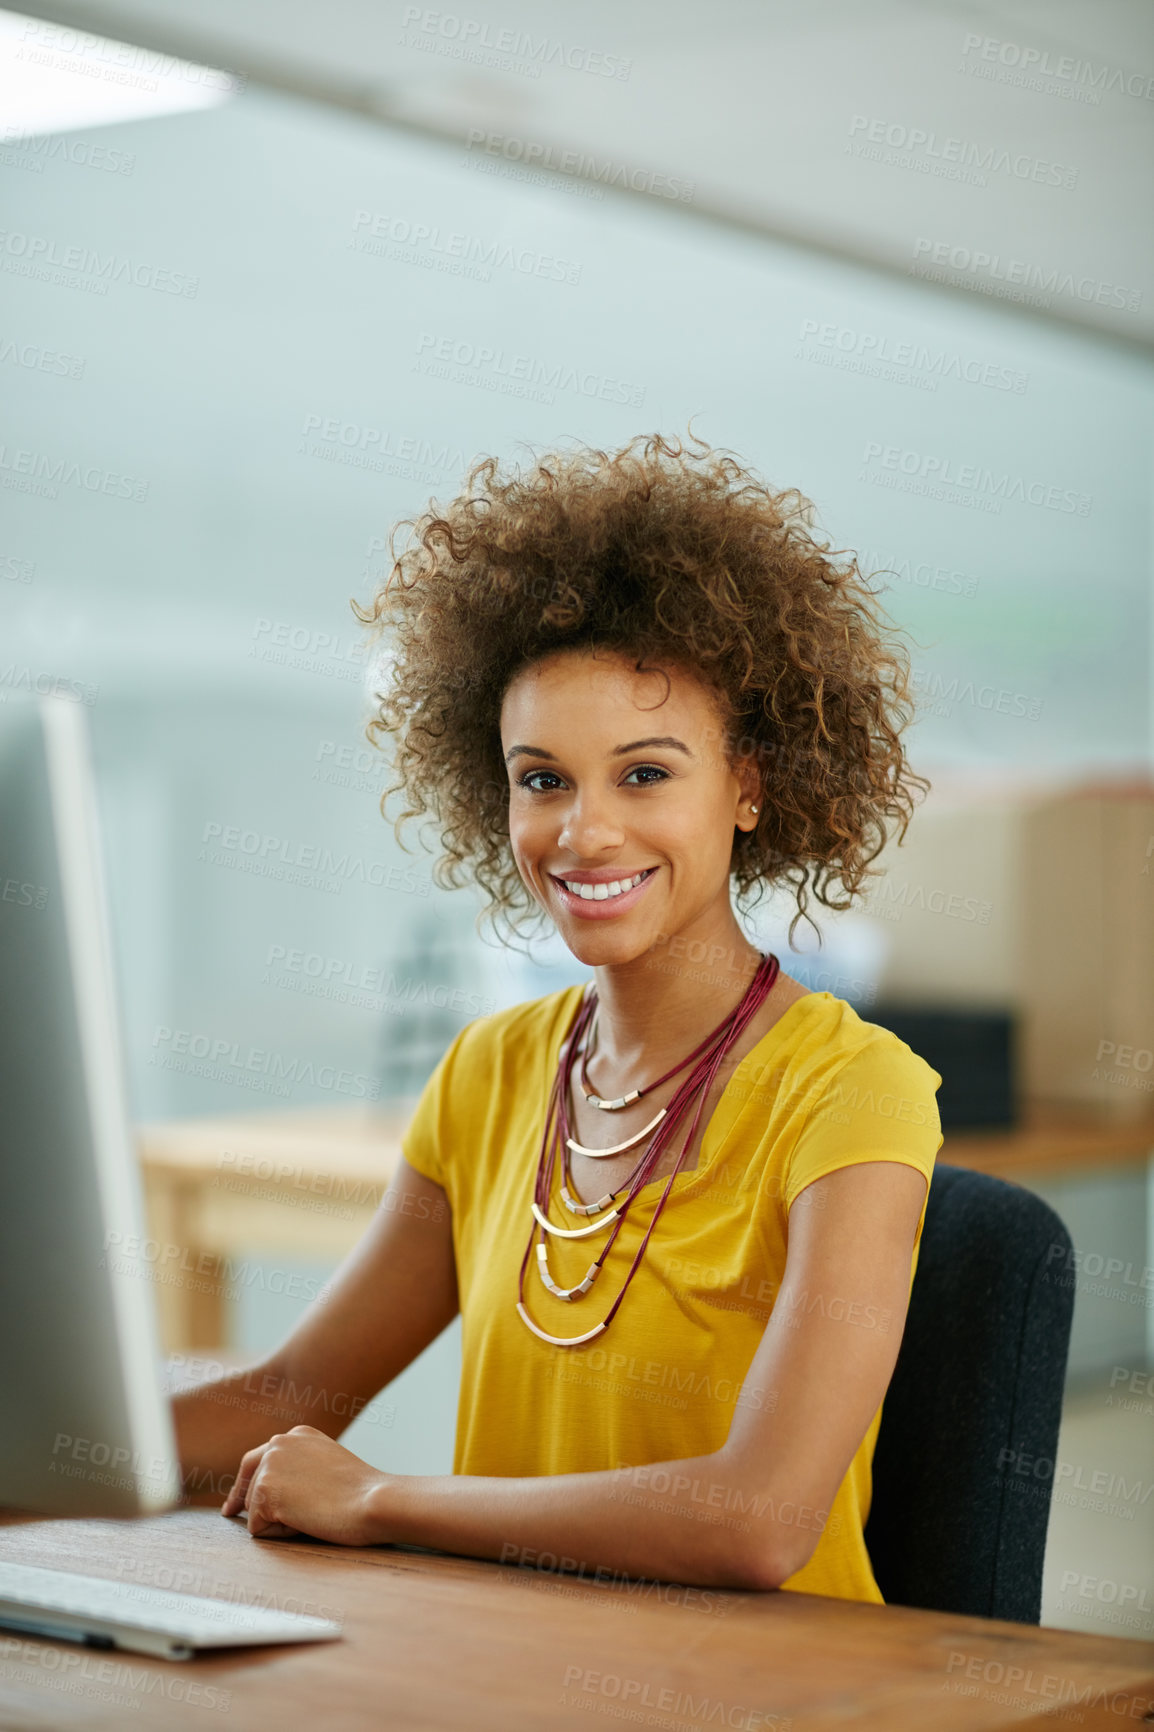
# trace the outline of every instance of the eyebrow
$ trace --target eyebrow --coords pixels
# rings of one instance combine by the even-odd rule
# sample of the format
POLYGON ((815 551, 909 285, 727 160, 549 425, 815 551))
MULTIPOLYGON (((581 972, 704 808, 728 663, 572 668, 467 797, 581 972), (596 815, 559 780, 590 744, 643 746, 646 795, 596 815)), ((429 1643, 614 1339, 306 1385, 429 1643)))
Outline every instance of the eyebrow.
MULTIPOLYGON (((615 748, 611 756, 618 757, 643 749, 658 747, 680 751, 690 759, 694 759, 695 755, 681 740, 671 736, 655 736, 638 740, 615 748)), ((510 763, 515 757, 527 755, 557 762, 555 755, 542 748, 525 745, 513 745, 505 755, 505 763, 510 763)))

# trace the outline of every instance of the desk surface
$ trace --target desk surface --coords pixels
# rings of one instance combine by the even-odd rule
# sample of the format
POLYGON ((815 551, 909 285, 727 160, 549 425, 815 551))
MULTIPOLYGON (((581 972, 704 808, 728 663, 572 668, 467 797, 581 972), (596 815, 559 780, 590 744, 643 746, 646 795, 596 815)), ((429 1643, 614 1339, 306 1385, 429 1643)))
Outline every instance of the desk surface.
POLYGON ((242 1525, 208 1511, 182 1511, 138 1522, 40 1520, 0 1511, 0 1558, 337 1617, 346 1627, 345 1641, 322 1645, 268 1647, 176 1664, 0 1633, 0 1728, 44 1732, 65 1728, 237 1727, 249 1732, 302 1727, 348 1732, 374 1725, 487 1732, 590 1727, 590 1715, 664 1728, 789 1728, 789 1732, 984 1732, 994 1728, 1079 1725, 1088 1732, 1141 1724, 1154 1713, 1154 1644, 794 1594, 724 1594, 662 1584, 604 1583, 462 1559, 380 1549, 349 1550, 308 1542, 253 1542, 242 1525))

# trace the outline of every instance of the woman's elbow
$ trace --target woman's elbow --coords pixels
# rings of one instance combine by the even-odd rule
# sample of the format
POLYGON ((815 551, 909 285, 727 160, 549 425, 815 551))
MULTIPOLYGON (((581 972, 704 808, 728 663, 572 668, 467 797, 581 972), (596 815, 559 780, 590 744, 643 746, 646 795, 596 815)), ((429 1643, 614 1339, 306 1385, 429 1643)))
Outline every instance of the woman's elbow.
POLYGON ((782 1540, 775 1541, 759 1535, 759 1543, 751 1543, 744 1548, 737 1571, 740 1579, 736 1585, 745 1591, 766 1592, 778 1590, 809 1561, 814 1549, 813 1542, 800 1547, 782 1540))
POLYGON ((756 1592, 769 1592, 779 1589, 790 1573, 772 1553, 753 1553, 744 1559, 736 1573, 737 1579, 734 1585, 741 1591, 756 1592))

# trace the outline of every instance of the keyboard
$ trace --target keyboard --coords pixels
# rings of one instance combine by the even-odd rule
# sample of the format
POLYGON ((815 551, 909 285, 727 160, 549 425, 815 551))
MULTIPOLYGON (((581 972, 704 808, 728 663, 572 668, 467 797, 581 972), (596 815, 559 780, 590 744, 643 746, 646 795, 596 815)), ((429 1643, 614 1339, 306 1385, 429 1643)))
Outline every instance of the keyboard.
POLYGON ((156 1589, 137 1584, 0 1561, 0 1627, 101 1648, 116 1648, 174 1660, 191 1659, 198 1650, 252 1645, 333 1640, 342 1637, 342 1626, 325 1619, 156 1589))

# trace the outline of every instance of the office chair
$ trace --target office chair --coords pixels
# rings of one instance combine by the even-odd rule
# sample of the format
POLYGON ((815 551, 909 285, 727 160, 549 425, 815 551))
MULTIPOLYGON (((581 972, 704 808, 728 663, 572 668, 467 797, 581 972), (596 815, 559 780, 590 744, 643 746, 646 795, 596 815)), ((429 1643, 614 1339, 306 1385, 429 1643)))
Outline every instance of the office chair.
POLYGON ((902 1344, 882 1413, 873 1465, 873 1499, 864 1535, 877 1582, 888 1603, 1037 1624, 1040 1620, 1042 1574, 1074 1297, 1069 1233, 1053 1209, 1027 1190, 977 1172, 940 1164, 932 1176, 918 1262, 902 1344))

